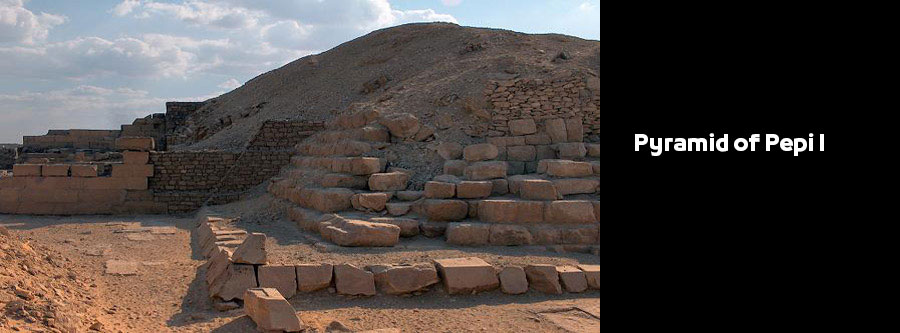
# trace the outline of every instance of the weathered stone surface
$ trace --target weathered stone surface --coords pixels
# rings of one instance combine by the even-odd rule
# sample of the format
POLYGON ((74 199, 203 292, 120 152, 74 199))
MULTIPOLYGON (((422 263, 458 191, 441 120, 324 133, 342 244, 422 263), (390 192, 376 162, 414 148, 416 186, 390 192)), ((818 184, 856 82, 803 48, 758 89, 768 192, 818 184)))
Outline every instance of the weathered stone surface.
POLYGON ((520 197, 527 200, 546 200, 544 201, 562 199, 562 198, 558 193, 555 187, 551 181, 538 179, 525 179, 518 183, 517 191, 520 197))
POLYGON ((561 243, 561 229, 557 227, 547 226, 538 226, 530 228, 530 232, 532 235, 533 244, 548 245, 561 243))
POLYGON ((235 299, 242 299, 245 290, 251 288, 257 288, 256 274, 252 265, 230 264, 226 269, 210 286, 210 296, 218 297, 225 301, 229 301, 235 299))
POLYGON ((509 192, 513 194, 518 194, 522 183, 527 180, 539 180, 544 179, 537 175, 514 175, 507 178, 508 182, 509 192))
POLYGON ((320 222, 320 232, 324 238, 333 242, 338 245, 352 247, 374 247, 395 246, 399 241, 400 227, 390 224, 368 222, 368 221, 346 219, 338 217, 324 222, 320 222))
POLYGON ((274 288, 278 290, 280 294, 287 298, 293 297, 297 292, 297 285, 296 266, 275 265, 263 265, 258 267, 257 274, 259 285, 259 287, 266 288, 274 288))
POLYGON ((586 154, 586 149, 583 143, 579 142, 574 142, 570 143, 560 143, 556 145, 558 157, 561 159, 582 159, 586 154))
POLYGON ((461 144, 454 142, 441 142, 437 147, 437 154, 445 160, 457 160, 461 158, 463 153, 463 148, 461 144))
POLYGON ((386 217, 382 218, 371 218, 370 222, 390 224, 398 226, 400 229, 400 237, 413 237, 419 234, 419 223, 417 220, 409 218, 393 218, 386 217))
POLYGON ((569 226, 560 228, 560 242, 567 244, 592 244, 596 243, 599 237, 599 226, 595 224, 593 225, 589 225, 569 226))
POLYGON ((325 263, 327 264, 301 264, 296 266, 296 270, 298 291, 303 292, 309 292, 328 288, 331 284, 333 273, 333 265, 325 263))
POLYGON ((557 153, 553 145, 535 145, 536 153, 536 160, 540 161, 546 159, 557 159, 557 153))
POLYGON ((553 179, 552 181, 554 186, 559 194, 560 195, 585 194, 590 194, 595 193, 598 189, 600 182, 598 179, 570 178, 563 178, 561 179, 553 179))
MULTIPOLYGON (((387 203, 385 207, 386 207, 388 213, 393 216, 400 216, 405 215, 409 213, 411 208, 412 203, 403 202, 405 203, 387 203)), ((401 234, 402 236, 402 231, 401 234)))
POLYGON ((427 289, 430 286, 439 282, 436 270, 432 264, 419 264, 415 265, 376 265, 368 266, 367 270, 371 271, 374 275, 375 284, 380 291, 386 294, 395 295, 406 294, 427 289))
POLYGON ((462 181, 456 185, 456 196, 459 198, 469 199, 484 198, 490 196, 494 188, 494 181, 462 181))
POLYGON ((483 143, 479 144, 475 144, 466 146, 463 150, 463 159, 469 162, 473 162, 491 160, 497 158, 499 153, 497 146, 489 143, 483 143))
POLYGON ((601 206, 599 201, 591 201, 591 202, 593 206, 594 214, 597 222, 600 222, 600 214, 601 206))
POLYGON ((584 134, 583 127, 583 121, 581 117, 577 117, 573 118, 569 118, 565 120, 565 125, 567 133, 567 142, 582 142, 584 134))
POLYGON ((593 174, 593 170, 591 164, 587 162, 582 162, 567 160, 541 160, 538 165, 538 173, 546 173, 551 176, 560 177, 586 177, 593 174))
POLYGON ((384 210, 386 204, 389 199, 388 194, 384 193, 359 193, 351 196, 351 203, 355 209, 363 211, 370 210, 378 212, 384 210))
POLYGON ((545 120, 544 125, 544 131, 548 134, 550 138, 552 143, 560 143, 568 141, 568 136, 565 124, 565 120, 558 118, 553 118, 545 120))
POLYGON ((459 200, 428 199, 424 201, 425 210, 425 214, 430 220, 439 221, 457 221, 466 218, 468 211, 468 205, 465 201, 459 200))
POLYGON ((98 170, 96 165, 71 165, 71 177, 98 177, 98 170))
POLYGON ((469 180, 488 180, 496 178, 504 178, 507 174, 508 164, 504 161, 488 161, 484 162, 475 162, 465 168, 464 173, 465 177, 469 180))
POLYGON ((480 258, 474 257, 467 258, 439 259, 434 261, 442 279, 446 291, 450 294, 468 294, 492 290, 497 288, 500 284, 496 271, 492 266, 480 258))
POLYGON ((447 243, 455 245, 468 246, 478 246, 487 245, 489 241, 491 226, 491 224, 481 223, 449 223, 446 230, 447 243))
POLYGON ((261 233, 251 233, 243 241, 240 246, 239 245, 232 255, 232 259, 235 263, 252 264, 266 264, 267 260, 267 253, 265 245, 266 241, 266 235, 261 233))
POLYGON ((510 134, 516 136, 522 135, 526 135, 536 133, 536 125, 533 119, 519 119, 515 120, 510 120, 508 123, 510 134))
POLYGON ((587 151, 587 156, 592 157, 600 157, 600 144, 592 143, 585 143, 585 147, 587 151))
POLYGON ((489 241, 491 245, 505 246, 526 245, 531 244, 532 240, 532 236, 526 227, 516 225, 494 224, 490 226, 490 234, 489 241))
POLYGON ((149 163, 149 152, 143 151, 144 152, 132 151, 126 151, 122 153, 123 163, 127 165, 144 165, 149 163))
POLYGON ((154 169, 153 165, 137 165, 113 164, 112 169, 111 176, 115 178, 131 178, 152 177, 154 173, 154 169))
POLYGON ((143 151, 150 151, 155 149, 155 142, 153 138, 149 137, 120 137, 115 140, 116 149, 120 150, 143 151))
POLYGON ((491 180, 492 184, 492 194, 501 195, 505 195, 505 194, 509 193, 509 183, 507 179, 493 179, 491 180))
POLYGON ((231 263, 231 250, 222 248, 224 249, 215 252, 215 253, 207 262, 206 277, 206 281, 208 285, 212 285, 213 281, 221 275, 227 268, 231 263))
POLYGON ((370 175, 368 183, 369 189, 373 191, 400 191, 406 189, 409 178, 408 174, 401 172, 391 172, 389 173, 377 173, 370 175))
POLYGON ((431 221, 422 221, 419 226, 422 234, 427 237, 431 238, 438 237, 444 235, 448 224, 447 222, 431 221))
POLYGON ((528 282, 523 268, 519 266, 509 266, 502 269, 499 274, 499 278, 502 292, 508 294, 521 294, 527 292, 528 288, 528 282))
POLYGON ((456 185, 452 183, 448 183, 435 181, 429 181, 425 183, 425 197, 431 199, 440 199, 453 198, 456 193, 456 185))
POLYGON ((321 212, 335 212, 350 209, 352 206, 351 197, 355 194, 352 190, 344 188, 307 188, 301 190, 299 193, 300 198, 298 199, 303 206, 321 212))
POLYGON ((380 173, 385 167, 386 163, 383 159, 371 157, 351 157, 347 158, 338 158, 334 163, 331 169, 334 172, 345 173, 349 173, 353 175, 370 175, 380 173))
POLYGON ((419 199, 423 197, 424 195, 424 191, 397 191, 396 194, 397 198, 403 201, 414 201, 419 199))
POLYGON ((584 272, 587 284, 591 289, 600 290, 600 265, 578 265, 579 269, 584 272))
POLYGON ((365 189, 367 186, 368 178, 364 176, 359 176, 337 173, 330 173, 321 176, 318 183, 323 187, 332 187, 354 189, 365 189))
POLYGON ((105 270, 106 274, 113 275, 136 275, 140 263, 134 261, 118 260, 108 260, 105 265, 105 270))
POLYGON ((259 330, 264 331, 274 331, 297 332, 303 330, 303 324, 293 308, 290 304, 278 290, 274 288, 252 288, 245 291, 243 296, 244 300, 245 311, 250 318, 256 323, 259 330))
POLYGON ((545 214, 544 221, 548 223, 557 224, 587 224, 594 223, 596 219, 592 202, 585 200, 560 200, 547 203, 545 210, 545 214))
POLYGON ((593 174, 598 175, 600 175, 600 165, 599 161, 591 161, 590 164, 591 165, 593 174))
POLYGON ((496 200, 490 199, 481 201, 478 206, 478 215, 480 220, 484 222, 495 223, 514 223, 518 224, 525 223, 539 223, 543 221, 543 217, 544 203, 539 201, 501 200, 496 200))
POLYGON ((525 144, 530 145, 548 145, 552 143, 550 137, 545 133, 538 133, 534 134, 525 136, 525 144))
POLYGON ((45 177, 68 177, 69 175, 70 166, 66 164, 48 164, 43 166, 41 170, 41 175, 45 177))
POLYGON ((523 146, 513 146, 507 147, 507 159, 510 161, 531 161, 535 160, 536 156, 536 150, 534 146, 528 145, 523 146))
POLYGON ((335 287, 338 293, 345 295, 353 295, 372 296, 376 294, 374 278, 373 273, 361 269, 349 264, 341 264, 334 266, 335 287))
POLYGON ((469 164, 464 160, 446 160, 443 165, 443 174, 452 175, 460 177, 464 176, 465 169, 469 164))
POLYGON ((400 138, 407 138, 417 133, 420 128, 419 120, 413 115, 409 113, 399 113, 382 116, 378 124, 380 124, 388 128, 391 135, 400 138))
POLYGON ((14 164, 13 167, 13 171, 14 177, 39 177, 42 175, 41 170, 43 165, 37 164, 14 164))
POLYGON ((573 266, 559 266, 556 268, 563 288, 568 292, 578 293, 585 291, 588 287, 584 272, 573 266))
POLYGON ((432 178, 432 180, 438 182, 442 182, 446 183, 457 184, 461 182, 462 181, 458 176, 452 175, 438 175, 432 178))
POLYGON ((530 288, 548 294, 562 294, 562 288, 559 282, 559 277, 555 266, 551 265, 529 265, 524 268, 530 288))

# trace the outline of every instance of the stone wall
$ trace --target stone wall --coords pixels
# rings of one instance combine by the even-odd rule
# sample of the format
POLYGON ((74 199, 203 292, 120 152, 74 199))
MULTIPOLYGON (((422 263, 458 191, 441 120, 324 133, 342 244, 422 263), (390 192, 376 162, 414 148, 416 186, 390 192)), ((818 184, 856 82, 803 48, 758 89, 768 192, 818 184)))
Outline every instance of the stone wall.
POLYGON ((546 120, 555 118, 580 120, 583 130, 584 141, 594 142, 599 141, 600 117, 599 118, 600 96, 599 92, 600 84, 599 78, 588 74, 575 74, 568 77, 553 79, 533 79, 527 78, 504 81, 491 82, 485 91, 486 98, 490 104, 491 123, 486 134, 491 137, 511 136, 509 121, 524 119, 533 119, 536 123, 541 124, 546 120))
POLYGON ((166 114, 159 113, 146 116, 148 117, 135 119, 132 124, 126 124, 121 126, 121 136, 142 137, 153 137, 156 145, 156 150, 161 151, 166 150, 166 138, 167 118, 166 114))
POLYGON ((23 151, 28 152, 40 152, 49 149, 60 149, 64 148, 79 149, 108 150, 115 150, 115 139, 120 135, 120 131, 116 130, 93 130, 73 129, 71 130, 50 130, 47 135, 39 136, 23 136, 23 151))
POLYGON ((17 150, 19 147, 19 145, 8 144, 0 144, 0 170, 6 170, 11 169, 16 160, 17 156, 17 150))
POLYGON ((262 125, 257 134, 249 143, 248 150, 292 150, 295 145, 316 132, 324 129, 324 123, 319 122, 281 120, 269 120, 262 125))
POLYGON ((186 142, 184 138, 175 134, 176 129, 184 125, 191 114, 192 114, 203 106, 206 102, 166 102, 166 141, 167 145, 174 145, 186 142))

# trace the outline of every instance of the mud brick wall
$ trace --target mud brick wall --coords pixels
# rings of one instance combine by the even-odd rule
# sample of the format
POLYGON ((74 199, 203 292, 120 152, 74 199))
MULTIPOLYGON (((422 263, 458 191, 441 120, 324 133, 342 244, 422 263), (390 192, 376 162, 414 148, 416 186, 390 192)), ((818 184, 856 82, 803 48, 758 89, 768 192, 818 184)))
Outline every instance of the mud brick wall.
POLYGON ((252 151, 237 153, 214 151, 204 151, 200 152, 152 152, 149 162, 154 165, 154 176, 149 179, 149 187, 153 192, 155 201, 167 204, 169 213, 189 212, 198 209, 208 200, 213 204, 221 204, 239 200, 242 193, 276 175, 282 167, 290 162, 290 152, 274 152, 252 151))
POLYGON ((486 134, 490 137, 510 136, 509 120, 532 119, 537 123, 542 123, 545 119, 560 118, 565 119, 578 118, 582 119, 584 141, 595 142, 599 140, 598 136, 600 127, 600 96, 599 92, 600 84, 599 78, 588 74, 582 73, 563 78, 553 79, 525 78, 506 81, 495 81, 490 83, 484 93, 490 107, 491 123, 486 134))
POLYGON ((166 145, 174 145, 184 143, 184 138, 174 134, 176 128, 184 125, 191 114, 195 112, 203 106, 206 102, 166 102, 166 124, 165 128, 166 138, 166 145))
POLYGON ((166 150, 166 130, 167 126, 166 115, 161 113, 156 113, 143 118, 135 119, 131 125, 126 124, 121 126, 121 136, 144 137, 151 137, 155 139, 156 149, 162 151, 166 150))
POLYGON ((0 145, 0 170, 6 170, 11 169, 16 160, 17 156, 17 145, 0 145))
POLYGON ((115 150, 115 139, 120 135, 120 131, 116 130, 85 130, 73 129, 71 130, 50 130, 47 135, 39 136, 23 136, 23 150, 27 152, 41 152, 48 149, 70 148, 75 149, 115 150))
POLYGON ((257 134, 251 141, 247 150, 292 150, 295 145, 316 132, 324 129, 324 122, 318 122, 280 120, 269 120, 262 125, 257 134))

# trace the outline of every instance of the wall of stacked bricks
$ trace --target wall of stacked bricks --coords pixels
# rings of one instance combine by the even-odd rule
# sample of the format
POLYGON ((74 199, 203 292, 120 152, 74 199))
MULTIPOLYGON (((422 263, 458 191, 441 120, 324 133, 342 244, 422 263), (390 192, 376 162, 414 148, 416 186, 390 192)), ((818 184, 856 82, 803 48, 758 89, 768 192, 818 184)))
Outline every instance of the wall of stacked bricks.
POLYGON ((23 136, 23 151, 42 151, 48 149, 60 149, 64 148, 106 150, 115 150, 115 139, 120 136, 121 131, 115 130, 85 130, 74 129, 70 130, 50 130, 47 135, 39 136, 23 136))
POLYGON ((205 102, 166 102, 166 145, 174 145, 184 143, 182 138, 173 134, 177 128, 184 125, 191 114, 192 114, 203 106, 205 102))
POLYGON ((10 170, 15 163, 17 158, 17 145, 0 145, 0 170, 10 170))
POLYGON ((259 130, 257 135, 249 143, 248 150, 292 150, 294 146, 317 131, 324 130, 324 122, 280 120, 271 120, 265 122, 259 130))
POLYGON ((144 137, 151 137, 155 139, 156 150, 161 151, 165 151, 167 147, 166 139, 167 119, 166 114, 159 113, 146 116, 148 117, 135 119, 132 124, 121 125, 121 136, 144 137))
POLYGON ((585 141, 592 142, 598 141, 600 112, 599 78, 586 74, 575 74, 570 77, 555 79, 520 79, 505 81, 496 81, 489 84, 484 94, 490 105, 491 119, 487 134, 491 138, 511 135, 508 121, 522 119, 531 119, 540 124, 546 119, 556 118, 581 120, 585 141))

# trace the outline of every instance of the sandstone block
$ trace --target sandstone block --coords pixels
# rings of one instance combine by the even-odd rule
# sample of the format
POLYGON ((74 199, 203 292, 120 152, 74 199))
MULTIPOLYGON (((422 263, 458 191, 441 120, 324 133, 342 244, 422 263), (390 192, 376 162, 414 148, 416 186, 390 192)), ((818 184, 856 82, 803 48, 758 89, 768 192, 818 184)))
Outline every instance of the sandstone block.
POLYGON ((430 286, 439 282, 436 269, 432 264, 419 264, 415 265, 376 265, 368 266, 367 270, 371 271, 374 275, 375 284, 380 291, 386 294, 395 295, 407 294, 427 289, 430 286))
POLYGON ((391 172, 389 173, 376 173, 371 175, 368 181, 369 189, 373 191, 398 191, 406 189, 409 178, 408 174, 401 172, 391 172))
POLYGON ((496 178, 503 178, 507 176, 507 170, 508 166, 506 162, 502 161, 489 161, 485 162, 475 162, 465 168, 464 173, 465 177, 469 180, 488 180, 496 178))
POLYGON ((548 134, 544 133, 535 133, 537 134, 525 135, 525 143, 528 145, 548 145, 552 143, 552 142, 548 134))
POLYGON ((518 183, 518 188, 517 190, 521 198, 528 200, 555 200, 563 198, 558 193, 555 187, 551 181, 539 179, 524 179, 518 183))
MULTIPOLYGON (((494 187, 494 181, 462 181, 456 185, 456 194, 458 198, 471 199, 489 197, 493 191, 494 187)), ((501 179, 499 180, 506 181, 501 179)))
POLYGON ((117 178, 131 178, 148 177, 152 177, 154 173, 154 166, 145 164, 146 165, 122 164, 113 164, 112 167, 112 177, 117 178))
POLYGON ((432 178, 432 180, 438 182, 442 182, 446 183, 457 184, 461 182, 461 180, 459 177, 452 175, 438 175, 432 178))
POLYGON ((538 165, 538 173, 545 173, 551 176, 558 177, 585 177, 593 175, 593 169, 590 163, 556 159, 557 160, 541 160, 538 165))
POLYGON ((500 200, 483 200, 479 203, 478 210, 478 216, 481 221, 491 223, 514 223, 518 224, 525 223, 539 223, 543 221, 543 217, 544 203, 539 201, 500 200))
POLYGON ((558 244, 562 243, 561 229, 557 227, 547 226, 539 226, 529 229, 533 237, 533 244, 547 245, 558 244))
POLYGON ((66 164, 53 164, 51 165, 43 165, 41 171, 41 175, 45 177, 69 177, 69 172, 70 166, 66 164))
POLYGON ((425 183, 425 197, 431 199, 440 199, 453 198, 456 193, 456 185, 452 183, 439 182, 435 181, 429 181, 425 183))
POLYGON ((225 272, 228 267, 231 263, 230 257, 232 252, 228 249, 223 248, 223 249, 216 251, 210 258, 207 263, 208 263, 206 274, 206 280, 207 284, 211 286, 215 280, 223 273, 225 272))
POLYGON ((384 217, 380 218, 371 218, 370 222, 389 224, 397 226, 400 228, 400 237, 413 237, 419 234, 419 223, 417 220, 409 218, 395 218, 384 217))
POLYGON ((457 160, 461 158, 463 153, 463 148, 461 144, 454 142, 441 142, 437 147, 437 154, 445 160, 457 160))
POLYGON ((419 199, 423 197, 425 192, 421 191, 397 191, 396 194, 398 199, 402 200, 403 201, 414 201, 419 199))
POLYGON ((507 147, 507 159, 510 161, 531 161, 535 160, 536 156, 536 151, 535 146, 527 145, 523 146, 513 146, 507 147))
POLYGON ((553 145, 535 145, 536 153, 536 160, 541 161, 539 160, 552 159, 557 159, 557 153, 553 145))
POLYGON ((385 115, 380 118, 378 123, 388 128, 388 129, 392 136, 400 138, 406 138, 415 134, 419 131, 420 125, 418 118, 409 113, 398 113, 396 114, 385 115))
POLYGON ((225 301, 229 301, 235 299, 242 299, 245 290, 251 288, 257 288, 256 274, 252 265, 230 264, 226 269, 210 286, 210 296, 218 297, 225 301))
POLYGON ((356 266, 348 264, 342 264, 334 266, 335 286, 338 293, 344 295, 352 295, 373 296, 376 294, 374 278, 374 274, 356 267, 356 266))
POLYGON ((324 225, 320 222, 320 232, 324 238, 331 241, 340 246, 357 247, 376 247, 395 246, 399 241, 400 227, 391 224, 375 223, 366 221, 338 218, 332 220, 324 225))
POLYGON ((491 180, 492 184, 492 194, 500 195, 504 195, 508 193, 509 193, 509 183, 507 179, 493 179, 491 180))
POLYGON ((359 193, 351 196, 351 204, 355 209, 363 211, 369 210, 377 212, 384 210, 389 197, 387 193, 359 193))
POLYGON ((564 178, 562 179, 555 179, 551 181, 560 195, 585 194, 597 193, 600 181, 597 179, 569 178, 564 178))
POLYGON ((447 222, 431 221, 422 221, 419 226, 422 234, 426 237, 432 238, 437 237, 444 235, 448 224, 447 222))
POLYGON ((568 136, 565 124, 565 120, 558 118, 553 118, 545 120, 544 125, 544 130, 550 138, 552 143, 558 143, 567 142, 568 136))
POLYGON ((470 145, 466 146, 463 150, 463 156, 465 160, 469 162, 473 162, 491 160, 497 158, 499 153, 497 146, 489 143, 478 144, 470 145))
POLYGON ((303 292, 309 292, 328 288, 331 284, 333 273, 333 265, 325 263, 327 264, 305 264, 297 265, 296 268, 298 291, 303 292))
POLYGON ((236 263, 249 264, 255 264, 262 265, 267 263, 266 239, 266 235, 262 233, 250 233, 247 237, 235 251, 232 256, 232 260, 236 263))
POLYGON ((290 304, 278 290, 274 288, 253 288, 246 290, 243 297, 245 301, 244 303, 245 311, 250 318, 256 323, 259 330, 264 331, 273 331, 296 332, 303 330, 303 324, 293 308, 290 304))
POLYGON ((118 137, 115 142, 116 149, 120 150, 141 151, 150 151, 155 149, 155 143, 153 138, 149 137, 118 137))
POLYGON ((426 215, 430 220, 439 221, 456 221, 464 219, 468 213, 468 204, 464 201, 458 200, 427 199, 424 204, 426 215))
POLYGON ((275 288, 286 298, 292 298, 297 292, 297 278, 295 266, 275 265, 264 265, 258 267, 257 273, 259 285, 262 288, 275 288))
POLYGON ((583 123, 582 118, 578 117, 573 118, 569 118, 565 120, 565 126, 567 133, 567 142, 582 142, 584 134, 583 127, 583 123))
POLYGON ((441 276, 446 291, 450 294, 469 294, 496 289, 500 284, 496 271, 492 266, 480 258, 474 257, 467 258, 439 259, 434 261, 441 276))
POLYGON ((525 145, 525 136, 506 136, 504 137, 491 137, 487 138, 486 142, 494 145, 498 147, 514 146, 525 145))
POLYGON ((585 143, 585 147, 587 152, 587 156, 592 157, 600 157, 600 144, 592 143, 585 143))
POLYGON ((449 223, 446 230, 447 243, 455 245, 468 246, 477 246, 488 245, 491 227, 491 224, 482 223, 449 223))
POLYGON ((320 189, 304 189, 299 193, 306 198, 301 198, 301 203, 305 203, 303 206, 314 209, 320 212, 334 212, 346 210, 352 207, 351 198, 354 194, 352 190, 341 188, 328 188, 320 189))
POLYGON ((40 177, 42 174, 42 165, 38 164, 14 164, 13 167, 13 173, 14 177, 40 177))
POLYGON ((600 289, 600 265, 578 265, 578 268, 583 271, 585 276, 588 287, 598 290, 600 289))
POLYGON ((568 292, 577 293, 585 291, 588 287, 585 275, 581 270, 573 266, 558 266, 556 269, 563 287, 568 292))
POLYGON ((599 237, 599 226, 595 225, 581 225, 579 226, 569 226, 560 228, 560 243, 571 244, 595 244, 599 237))
POLYGON ((357 176, 346 174, 334 173, 330 173, 321 176, 319 183, 322 187, 331 187, 355 189, 365 189, 367 186, 368 178, 363 176, 357 176))
POLYGON ((123 157, 124 164, 129 165, 144 165, 149 163, 149 152, 143 151, 145 152, 133 151, 126 151, 122 153, 123 157))
MULTIPOLYGON (((393 216, 401 216, 405 215, 409 213, 411 208, 412 203, 407 203, 386 203, 385 207, 388 213, 393 216)), ((402 237, 402 230, 401 235, 402 237)))
MULTIPOLYGON (((356 175, 369 175, 381 172, 385 168, 386 163, 383 159, 371 157, 354 157, 350 158, 345 158, 341 160, 349 161, 349 173, 356 175)), ((337 168, 341 171, 334 170, 334 166, 331 171, 338 172, 348 172, 341 168, 337 168)))
POLYGON ((457 176, 462 177, 466 168, 469 164, 464 160, 446 160, 443 165, 443 174, 457 176))
POLYGON ((510 134, 516 136, 522 135, 526 135, 536 133, 536 125, 533 119, 518 119, 516 120, 509 120, 508 125, 510 130, 510 134))
POLYGON ((498 275, 502 292, 508 294, 522 294, 528 291, 528 282, 523 268, 519 266, 509 266, 502 269, 498 275))
POLYGON ((546 207, 544 221, 548 223, 557 224, 588 224, 595 223, 596 219, 592 202, 585 200, 560 200, 549 202, 546 207))
POLYGON ((98 173, 97 165, 71 165, 71 177, 97 177, 98 173))
POLYGON ((490 226, 490 234, 489 241, 491 245, 504 246, 510 246, 527 245, 532 243, 532 236, 528 230, 528 229, 522 226, 514 225, 494 224, 490 226))
POLYGON ((561 159, 581 159, 585 157, 587 151, 583 143, 580 142, 574 143, 560 143, 556 145, 558 157, 561 159))
POLYGON ((530 288, 548 294, 562 294, 562 288, 559 282, 559 276, 555 266, 551 265, 529 265, 524 268, 530 288))

